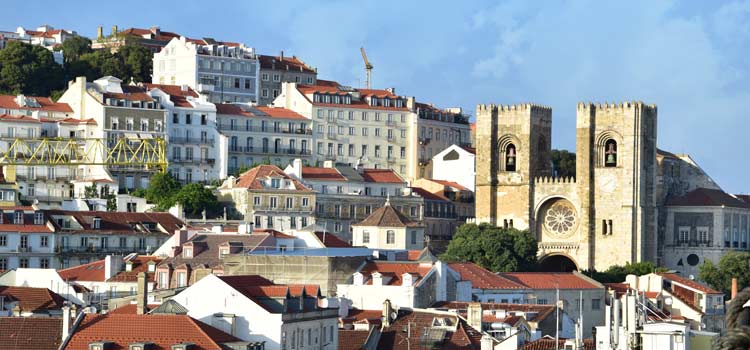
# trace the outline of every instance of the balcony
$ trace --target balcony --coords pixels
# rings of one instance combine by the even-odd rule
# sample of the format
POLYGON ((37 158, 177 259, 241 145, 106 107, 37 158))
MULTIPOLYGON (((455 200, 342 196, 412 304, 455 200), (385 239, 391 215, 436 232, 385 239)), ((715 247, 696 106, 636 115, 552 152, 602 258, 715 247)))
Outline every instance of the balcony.
POLYGON ((29 246, 23 246, 19 245, 17 248, 17 252, 22 253, 28 253, 32 252, 32 248, 29 246))
POLYGON ((170 139, 170 143, 179 144, 206 144, 213 145, 214 143, 214 139, 212 138, 195 138, 177 137, 173 137, 171 138, 170 139))
POLYGON ((307 207, 291 207, 277 206, 273 207, 268 205, 255 205, 251 208, 257 212, 261 211, 268 212, 286 212, 290 213, 297 212, 312 212, 313 208, 309 206, 307 207))
POLYGON ((238 125, 218 124, 217 127, 219 130, 226 131, 256 132, 258 133, 281 134, 312 135, 312 129, 308 128, 286 128, 278 127, 280 128, 266 127, 256 126, 238 125))
POLYGON ((309 149, 289 148, 261 148, 237 146, 229 146, 229 152, 236 153, 254 154, 269 155, 300 155, 307 156, 311 154, 311 152, 309 149))
POLYGON ((386 123, 386 125, 390 127, 394 127, 396 126, 396 122, 393 120, 387 120, 386 123))
POLYGON ((72 198, 68 196, 51 196, 47 195, 43 196, 37 195, 19 195, 19 199, 23 201, 32 202, 36 200, 40 203, 59 203, 63 201, 72 198))
POLYGON ((418 164, 421 168, 422 167, 429 165, 431 161, 431 159, 427 158, 421 158, 418 160, 418 164))
POLYGON ((173 163, 180 164, 204 164, 211 165, 215 164, 215 159, 211 158, 189 159, 178 158, 174 158, 170 161, 173 163))
POLYGON ((419 137, 418 140, 419 145, 428 145, 430 143, 431 139, 432 138, 419 137))
POLYGON ((200 83, 196 85, 196 89, 198 93, 210 93, 214 91, 216 86, 212 83, 200 83))
POLYGON ((131 253, 148 254, 152 252, 152 250, 146 249, 149 247, 139 247, 135 246, 131 247, 107 247, 95 246, 90 244, 87 246, 57 246, 55 249, 55 253, 67 255, 80 255, 87 254, 98 255, 111 254, 126 255, 131 253))
POLYGON ((327 138, 332 140, 336 140, 338 136, 336 133, 327 133, 327 138))
POLYGON ((396 141, 396 137, 392 135, 388 135, 390 136, 387 136, 387 141, 390 142, 395 143, 396 141))

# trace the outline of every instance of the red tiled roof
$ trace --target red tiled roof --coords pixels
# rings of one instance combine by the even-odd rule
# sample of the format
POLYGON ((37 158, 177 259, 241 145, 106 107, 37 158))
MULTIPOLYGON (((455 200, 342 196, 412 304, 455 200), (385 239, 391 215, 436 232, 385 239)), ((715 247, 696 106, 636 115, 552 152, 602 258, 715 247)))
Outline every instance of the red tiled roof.
POLYGON ((6 350, 57 349, 61 343, 62 329, 62 319, 57 317, 0 317, 0 349, 6 350))
POLYGON ((362 177, 366 182, 383 183, 403 183, 405 182, 396 172, 391 169, 363 169, 362 177))
POLYGON ((750 204, 750 194, 735 194, 734 196, 738 198, 744 202, 750 204))
POLYGON ((7 122, 33 123, 40 123, 40 120, 29 116, 17 116, 5 114, 0 114, 0 119, 7 122))
POLYGON ((58 273, 61 278, 66 281, 105 281, 105 260, 103 259, 65 269, 58 270, 58 273))
POLYGON ((9 95, 0 95, 0 108, 5 109, 37 110, 55 112, 72 113, 73 111, 71 107, 66 103, 62 103, 54 102, 48 97, 24 96, 28 99, 33 99, 41 106, 39 107, 21 106, 16 103, 17 96, 9 95))
MULTIPOLYGON (((74 230, 66 232, 77 233, 89 233, 93 231, 101 234, 105 233, 116 234, 156 234, 171 235, 176 230, 185 225, 184 222, 167 212, 145 212, 141 213, 131 212, 80 211, 49 210, 47 215, 56 215, 71 216, 81 225, 83 229, 78 231, 74 230), (143 231, 133 226, 138 225, 142 225, 144 223, 153 223, 157 224, 163 228, 165 233, 157 229, 149 232, 143 231), (93 222, 95 217, 101 218, 100 229, 93 229, 93 222)), ((52 224, 57 225, 54 219, 52 224)))
POLYGON ((302 167, 302 178, 305 179, 314 180, 337 181, 346 181, 346 178, 335 168, 313 167, 302 167))
POLYGON ((269 118, 289 119, 298 120, 307 120, 309 119, 289 109, 277 107, 257 106, 248 107, 243 105, 238 104, 216 103, 217 114, 234 115, 256 118, 262 117, 269 118))
POLYGON ((303 62, 295 56, 290 57, 286 56, 280 57, 282 56, 258 55, 258 59, 260 63, 261 69, 287 70, 296 72, 315 73, 315 70, 310 67, 303 62))
POLYGON ((92 118, 84 119, 73 118, 71 117, 72 118, 57 119, 53 119, 45 118, 41 120, 44 122, 57 122, 63 124, 78 124, 97 125, 97 124, 96 120, 92 118))
POLYGON ((407 253, 407 260, 411 261, 415 261, 418 260, 422 253, 422 250, 408 250, 407 253))
POLYGON ((154 100, 149 96, 144 88, 139 86, 121 84, 122 93, 103 92, 103 96, 106 98, 110 98, 127 100, 134 101, 141 101, 148 102, 154 100))
POLYGON ((149 90, 158 89, 169 95, 171 100, 176 107, 192 107, 192 105, 188 102, 187 97, 192 97, 196 98, 200 95, 191 88, 187 86, 187 90, 183 90, 181 85, 152 84, 148 83, 143 83, 144 87, 149 90))
POLYGON ((301 191, 313 192, 306 187, 299 181, 290 177, 277 167, 273 165, 259 165, 242 174, 237 178, 234 187, 253 189, 265 189, 260 180, 269 176, 274 176, 283 178, 292 181, 296 190, 301 191))
POLYGON ((352 225, 353 226, 364 226, 387 227, 425 227, 422 223, 414 221, 409 218, 394 208, 388 203, 382 207, 374 211, 366 218, 360 222, 352 225))
POLYGON ((126 350, 131 343, 147 341, 154 343, 153 350, 170 350, 172 345, 189 342, 194 344, 193 350, 209 350, 226 349, 221 343, 241 341, 235 337, 185 315, 163 315, 101 314, 87 314, 84 318, 77 329, 72 335, 68 344, 65 349, 70 350, 88 350, 90 343, 105 340, 114 342, 114 346, 108 349, 115 350, 126 350))
MULTIPOLYGON (((157 256, 137 256, 132 259, 128 261, 132 263, 132 270, 128 271, 124 270, 118 273, 111 277, 108 281, 111 282, 137 282, 137 275, 142 272, 146 272, 148 276, 150 281, 155 281, 155 273, 148 273, 148 263, 152 261, 157 265, 164 259, 157 256)), ((127 267, 127 260, 126 265, 127 267)))
POLYGON ((472 147, 468 146, 459 146, 459 147, 472 154, 476 154, 476 149, 472 147))
MULTIPOLYGON (((23 225, 19 224, 0 224, 0 232, 18 232, 39 233, 54 232, 46 225, 27 224, 23 225)), ((29 222, 27 219, 25 222, 29 222)), ((9 219, 5 219, 6 221, 9 219)))
POLYGON ((460 349, 464 350, 473 350, 480 349, 481 345, 481 332, 471 327, 463 320, 459 318, 454 314, 450 314, 439 312, 408 310, 399 310, 397 319, 392 321, 390 326, 383 328, 377 348, 383 349, 406 350, 416 348, 415 344, 421 344, 422 337, 426 332, 433 327, 433 323, 436 318, 448 319, 456 327, 446 331, 442 339, 435 339, 435 346, 443 349, 456 350, 460 349), (411 330, 410 335, 404 334, 405 327, 411 330))
POLYGON ((366 280, 365 284, 372 284, 371 274, 378 272, 385 276, 390 277, 390 281, 387 281, 387 285, 402 285, 402 275, 406 273, 412 274, 414 278, 414 284, 419 283, 432 269, 432 264, 405 262, 400 263, 396 262, 372 261, 366 264, 359 272, 365 276, 366 280))
POLYGON ((319 231, 314 233, 324 246, 328 248, 351 248, 352 246, 348 243, 339 238, 333 234, 320 232, 319 231))
POLYGON ((573 273, 553 272, 504 272, 498 274, 501 276, 526 286, 532 289, 599 289, 601 287, 573 273))
POLYGON ((388 106, 370 106, 364 98, 370 96, 370 97, 383 98, 387 97, 392 98, 399 97, 387 90, 377 89, 353 89, 360 93, 361 98, 357 100, 352 97, 351 104, 337 104, 313 102, 308 95, 313 95, 314 93, 331 94, 342 96, 349 95, 349 92, 340 89, 340 85, 336 82, 318 79, 316 85, 311 85, 297 84, 297 89, 315 106, 342 108, 364 109, 391 110, 408 111, 405 105, 402 107, 388 106))
MULTIPOLYGON (((563 349, 566 339, 561 338, 557 341, 557 346, 554 338, 545 337, 526 343, 519 349, 524 350, 552 350, 563 349)), ((595 350, 595 345, 592 339, 583 339, 584 343, 584 350, 595 350)))
POLYGON ((429 179, 429 181, 432 181, 442 185, 456 188, 456 189, 464 191, 468 191, 469 189, 465 187, 464 186, 452 181, 443 180, 429 179))
POLYGON ((750 209, 750 203, 743 201, 728 194, 721 190, 715 189, 699 188, 689 192, 683 196, 669 199, 666 204, 668 206, 721 206, 737 208, 745 208, 750 209))
POLYGON ((412 191, 413 192, 418 195, 424 198, 429 200, 444 201, 450 201, 448 198, 441 195, 430 192, 420 187, 411 187, 412 191))
MULTIPOLYGON (((532 322, 540 322, 542 321, 555 312, 555 305, 529 304, 497 303, 481 303, 482 311, 493 310, 503 310, 507 312, 518 313, 536 313, 536 315, 526 320, 532 322)), ((455 310, 461 314, 465 314, 469 304, 468 302, 463 302, 450 301, 446 302, 436 302, 430 307, 440 309, 455 310)), ((494 315, 492 322, 495 321, 494 315)))
POLYGON ((498 275, 473 263, 450 263, 449 267, 460 274, 462 280, 466 280, 472 282, 472 288, 483 289, 527 289, 524 285, 498 275))
POLYGON ((360 350, 365 343, 371 331, 359 330, 350 330, 338 329, 338 340, 339 350, 360 350))
POLYGON ((0 295, 1 295, 13 301, 17 301, 22 312, 37 312, 51 310, 57 310, 62 308, 64 304, 64 298, 56 293, 46 288, 19 287, 9 286, 0 286, 0 295))
POLYGON ((674 273, 656 273, 665 279, 670 280, 678 283, 707 294, 725 294, 714 289, 690 279, 686 278, 674 273))
MULTIPOLYGON (((109 311, 107 314, 129 314, 133 315, 137 314, 138 305, 133 303, 129 304, 126 304, 109 311)), ((160 305, 158 304, 147 304, 146 308, 147 312, 156 308, 160 305)))

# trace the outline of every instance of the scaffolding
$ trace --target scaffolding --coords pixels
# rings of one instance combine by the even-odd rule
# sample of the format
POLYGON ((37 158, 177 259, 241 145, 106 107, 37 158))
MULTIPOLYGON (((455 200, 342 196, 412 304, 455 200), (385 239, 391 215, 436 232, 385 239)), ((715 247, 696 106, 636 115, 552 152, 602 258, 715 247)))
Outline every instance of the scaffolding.
POLYGON ((5 165, 28 166, 62 166, 95 165, 122 167, 141 167, 147 169, 154 169, 166 172, 168 163, 166 153, 166 140, 159 138, 121 138, 115 139, 79 138, 0 138, 0 164, 5 165))

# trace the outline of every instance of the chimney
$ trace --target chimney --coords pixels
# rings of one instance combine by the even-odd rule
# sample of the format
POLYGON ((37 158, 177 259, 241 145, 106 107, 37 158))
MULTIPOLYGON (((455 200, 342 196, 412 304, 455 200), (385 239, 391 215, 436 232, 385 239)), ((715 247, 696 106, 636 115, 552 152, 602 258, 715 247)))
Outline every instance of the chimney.
POLYGON ((75 315, 75 311, 67 304, 70 303, 66 301, 62 309, 63 313, 62 318, 62 341, 66 340, 70 333, 71 327, 71 320, 75 315))
POLYGON ((284 57, 284 52, 282 49, 280 52, 280 61, 282 61, 283 63, 284 57))
POLYGON ((154 35, 159 35, 160 33, 160 28, 157 26, 154 26, 150 27, 150 32, 154 35))
POLYGON ((181 87, 181 91, 183 92, 187 92, 188 90, 188 85, 184 84, 182 84, 181 87))
POLYGON ((494 343, 493 339, 490 335, 486 334, 485 334, 481 336, 480 345, 480 350, 493 350, 493 343, 494 343))
POLYGON ((738 280, 736 277, 731 279, 731 299, 729 300, 734 300, 738 292, 738 280))
POLYGON ((115 275, 121 271, 122 266, 122 260, 118 257, 114 257, 111 255, 107 255, 105 258, 105 280, 107 280, 115 275))
MULTIPOLYGON (((402 274, 402 286, 412 286, 414 282, 413 276, 411 273, 405 272, 407 273, 402 274)), ((388 200, 385 202, 388 203, 388 200)))
POLYGON ((98 26, 97 29, 97 39, 102 39, 103 37, 103 28, 102 26, 98 26))
POLYGON ((293 169, 293 175, 298 179, 302 179, 302 163, 301 159, 297 158, 295 158, 292 163, 293 169))
POLYGON ((148 299, 147 280, 147 274, 144 272, 142 272, 137 275, 137 311, 136 309, 138 315, 142 315, 147 313, 147 303, 148 299))
POLYGON ((478 302, 469 302, 467 310, 467 320, 470 326, 477 330, 481 332, 482 328, 482 305, 478 302))
POLYGON ((117 25, 113 25, 112 28, 112 30, 111 35, 113 36, 117 35, 118 31, 118 29, 117 25))
POLYGON ((382 274, 378 272, 375 272, 371 274, 372 280, 372 285, 375 286, 381 286, 383 285, 383 281, 382 274))
POLYGON ((387 299, 383 302, 382 319, 383 319, 382 323, 383 327, 389 327, 391 323, 391 314, 393 313, 393 309, 391 303, 389 299, 387 299))
POLYGON ((333 161, 329 160, 325 160, 323 164, 323 167, 326 168, 333 168, 334 166, 334 165, 333 161))
POLYGON ((183 243, 187 241, 187 229, 178 229, 172 237, 172 249, 169 253, 169 257, 174 257, 180 254, 180 251, 183 243))

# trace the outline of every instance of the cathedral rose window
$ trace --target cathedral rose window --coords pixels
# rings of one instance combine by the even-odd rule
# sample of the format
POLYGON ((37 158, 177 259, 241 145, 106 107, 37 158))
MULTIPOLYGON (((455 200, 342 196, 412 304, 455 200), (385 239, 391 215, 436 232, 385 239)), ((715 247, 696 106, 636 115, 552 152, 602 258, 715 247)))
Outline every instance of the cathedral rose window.
POLYGON ((566 201, 558 201, 549 207, 544 218, 544 224, 547 230, 552 233, 558 235, 567 235, 572 233, 576 229, 577 223, 576 210, 566 201))

